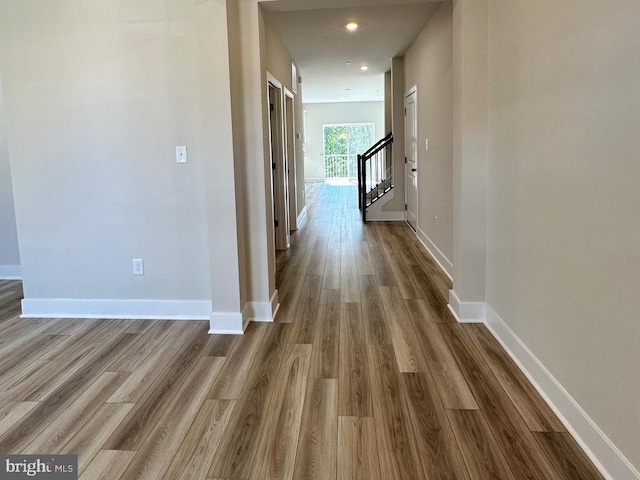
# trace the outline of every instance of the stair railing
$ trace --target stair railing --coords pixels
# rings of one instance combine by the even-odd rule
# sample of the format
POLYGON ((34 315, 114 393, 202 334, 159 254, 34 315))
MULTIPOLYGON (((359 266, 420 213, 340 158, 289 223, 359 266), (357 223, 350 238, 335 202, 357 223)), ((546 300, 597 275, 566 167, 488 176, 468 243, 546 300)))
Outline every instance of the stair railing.
POLYGON ((359 207, 362 213, 363 222, 366 222, 366 208, 379 199, 393 188, 394 184, 393 179, 393 153, 392 149, 393 141, 393 136, 390 132, 387 136, 377 142, 365 152, 358 156, 358 177, 359 207))

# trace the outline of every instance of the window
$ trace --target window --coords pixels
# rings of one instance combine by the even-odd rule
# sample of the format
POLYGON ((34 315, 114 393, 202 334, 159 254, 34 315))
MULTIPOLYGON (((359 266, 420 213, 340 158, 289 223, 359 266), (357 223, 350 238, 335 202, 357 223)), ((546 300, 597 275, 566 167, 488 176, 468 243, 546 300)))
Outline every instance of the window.
POLYGON ((374 143, 375 127, 374 123, 363 123, 361 124, 349 124, 323 125, 324 161, 324 175, 325 179, 339 179, 343 178, 352 179, 357 179, 357 155, 365 152, 374 143))

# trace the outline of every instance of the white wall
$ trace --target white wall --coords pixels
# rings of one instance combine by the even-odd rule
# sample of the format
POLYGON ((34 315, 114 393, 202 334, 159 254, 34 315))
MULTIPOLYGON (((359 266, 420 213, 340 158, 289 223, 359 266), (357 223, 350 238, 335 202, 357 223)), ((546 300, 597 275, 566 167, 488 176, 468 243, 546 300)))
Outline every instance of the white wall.
POLYGON ((385 132, 389 132, 392 131, 392 79, 392 73, 390 69, 389 71, 385 72, 384 100, 385 118, 385 132))
MULTIPOLYGON (((464 320, 485 320, 547 395, 598 464, 614 479, 638 478, 640 462, 640 419, 636 407, 640 402, 640 330, 638 320, 640 283, 640 224, 635 220, 640 209, 637 180, 640 176, 638 123, 640 60, 636 52, 640 39, 635 23, 640 14, 638 2, 617 0, 605 7, 594 1, 571 3, 494 0, 454 0, 451 48, 444 36, 450 27, 445 21, 435 24, 448 6, 442 4, 407 55, 407 85, 427 79, 447 89, 445 50, 452 48, 453 230, 453 284, 452 307, 464 320)), ((420 113, 419 126, 429 122, 429 109, 420 113)))
MULTIPOLYGON (((237 222, 242 306, 244 312, 251 317, 263 320, 272 319, 273 312, 277 305, 277 296, 275 292, 275 253, 273 249, 273 226, 272 209, 266 204, 270 194, 270 171, 265 163, 264 130, 266 94, 264 74, 265 63, 262 21, 257 0, 240 0, 227 3, 227 18, 229 45, 229 66, 233 131, 233 151, 235 170, 237 222)), ((246 320, 246 314, 241 321, 246 320)))
POLYGON ((267 18, 264 18, 264 29, 266 60, 266 67, 269 72, 282 83, 282 85, 291 91, 292 89, 292 75, 291 71, 292 59, 286 47, 282 41, 277 31, 272 27, 267 18))
POLYGON ((306 182, 324 181, 323 146, 323 124, 362 123, 375 123, 375 141, 384 137, 385 119, 384 102, 356 102, 354 103, 333 103, 303 104, 306 112, 306 131, 307 135, 305 149, 305 178, 306 182))
POLYGON ((640 294, 640 198, 638 186, 640 175, 638 122, 640 109, 640 59, 638 55, 640 3, 630 0, 613 0, 605 5, 597 1, 570 2, 511 0, 491 0, 489 31, 489 120, 487 301, 527 345, 633 464, 640 468, 640 374, 640 294))
POLYGON ((447 2, 439 6, 405 55, 405 92, 417 85, 418 111, 418 209, 417 228, 442 254, 447 262, 440 261, 447 268, 453 257, 453 180, 452 67, 453 55, 452 18, 453 8, 451 3, 447 2), (425 139, 429 139, 429 150, 425 150, 425 139), (434 217, 438 217, 438 226, 434 217))
POLYGON ((5 114, 4 110, 2 88, 2 80, 0 76, 0 278, 20 276, 20 261, 13 196, 13 190, 11 180, 11 174, 8 149, 6 135, 5 114))
MULTIPOLYGON (((266 59, 266 69, 272 75, 286 88, 294 94, 294 132, 300 135, 295 141, 295 148, 294 163, 296 183, 296 202, 297 216, 301 213, 305 205, 304 176, 304 153, 302 149, 304 138, 302 95, 302 85, 296 83, 296 92, 293 88, 292 63, 295 63, 278 33, 269 22, 267 18, 264 18, 264 35, 266 59)), ((296 75, 300 76, 302 72, 298 70, 296 75)))
POLYGON ((458 317, 464 319, 479 319, 484 311, 481 307, 485 299, 486 259, 486 211, 488 119, 487 106, 487 53, 488 25, 488 0, 454 0, 453 23, 453 225, 453 292, 450 296, 451 304, 458 317))
POLYGON ((306 205, 305 172, 305 142, 306 144, 305 133, 306 129, 304 124, 305 120, 304 110, 304 106, 302 102, 303 90, 303 84, 299 82, 298 87, 297 97, 294 104, 295 126, 296 139, 295 143, 296 155, 296 189, 298 217, 302 213, 306 205))
POLYGON ((213 290, 220 294, 220 302, 237 295, 232 282, 214 286, 211 270, 237 269, 235 234, 225 232, 226 225, 235 225, 235 203, 216 209, 227 198, 234 198, 233 185, 218 180, 233 173, 229 95, 229 79, 225 7, 218 2, 175 1, 169 4, 139 0, 122 3, 10 3, 4 6, 0 29, 0 64, 3 74, 9 145, 26 299, 130 299, 211 300, 213 290), (174 146, 185 145, 189 148, 189 164, 176 165, 174 146), (144 258, 145 276, 132 276, 131 258, 144 258))
MULTIPOLYGON (((394 139, 392 150, 394 178, 393 177, 394 189, 394 193, 389 201, 382 206, 382 212, 394 212, 397 219, 399 217, 404 218, 405 212, 405 167, 404 160, 405 156, 404 127, 405 122, 404 107, 405 79, 404 81, 404 58, 400 57, 393 57, 391 60, 391 83, 390 87, 391 103, 391 127, 389 130, 385 113, 385 127, 384 134, 393 133, 394 139)), ((377 209, 374 205, 373 210, 377 209)))

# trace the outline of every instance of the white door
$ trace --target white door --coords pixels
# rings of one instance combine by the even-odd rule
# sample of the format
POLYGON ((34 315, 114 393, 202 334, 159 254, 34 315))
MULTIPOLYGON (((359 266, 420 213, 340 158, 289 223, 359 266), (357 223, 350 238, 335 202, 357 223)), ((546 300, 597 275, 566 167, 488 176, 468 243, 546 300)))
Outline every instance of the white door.
POLYGON ((417 228, 417 198, 418 194, 417 177, 417 170, 418 166, 417 157, 417 116, 416 112, 417 104, 417 90, 414 86, 405 97, 405 153, 406 157, 405 168, 405 197, 406 209, 405 218, 414 230, 417 228))

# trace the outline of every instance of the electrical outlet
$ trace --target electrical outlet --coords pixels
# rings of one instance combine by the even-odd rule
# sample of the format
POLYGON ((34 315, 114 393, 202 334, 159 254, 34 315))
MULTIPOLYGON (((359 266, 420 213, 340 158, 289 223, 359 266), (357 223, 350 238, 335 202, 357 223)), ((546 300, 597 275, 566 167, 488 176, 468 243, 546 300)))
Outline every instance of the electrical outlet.
POLYGON ((429 139, 425 139, 425 150, 427 150, 428 152, 429 148, 429 139))
POLYGON ((144 275, 144 268, 143 259, 133 259, 132 262, 133 275, 144 275))
POLYGON ((187 153, 187 147, 185 146, 176 146, 176 163, 180 163, 179 164, 188 162, 187 153))

